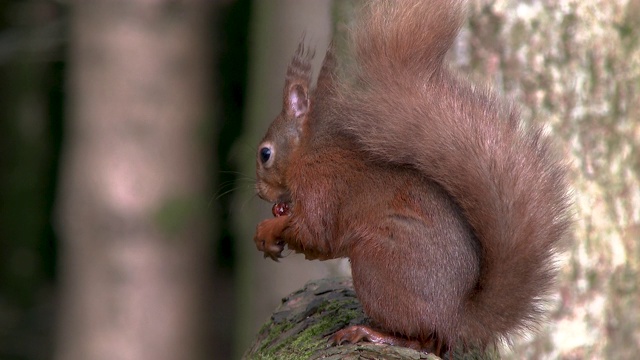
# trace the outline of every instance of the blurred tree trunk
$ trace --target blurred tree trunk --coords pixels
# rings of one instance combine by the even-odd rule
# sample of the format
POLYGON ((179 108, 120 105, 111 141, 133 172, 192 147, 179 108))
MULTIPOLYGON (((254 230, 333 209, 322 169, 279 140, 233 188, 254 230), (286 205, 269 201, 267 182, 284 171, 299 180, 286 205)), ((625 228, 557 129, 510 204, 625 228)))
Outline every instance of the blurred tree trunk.
POLYGON ((574 244, 565 265, 556 303, 549 323, 538 336, 518 343, 514 350, 517 358, 571 358, 636 359, 640 350, 640 288, 638 281, 640 270, 640 73, 640 1, 562 0, 530 2, 473 1, 467 30, 463 32, 456 50, 458 65, 473 76, 482 78, 523 105, 523 118, 527 121, 549 124, 553 133, 562 143, 571 161, 576 204, 576 223, 574 244))
MULTIPOLYGON (((256 1, 252 10, 250 64, 246 121, 247 132, 238 147, 242 173, 253 177, 255 173, 255 150, 268 125, 281 109, 285 71, 298 44, 306 33, 305 42, 317 51, 314 61, 316 74, 328 43, 330 32, 330 0, 316 1, 278 0, 276 1, 256 1)), ((303 256, 293 254, 277 263, 263 257, 256 249, 252 239, 258 222, 271 216, 271 205, 255 197, 249 205, 248 200, 254 195, 252 187, 247 187, 237 196, 238 262, 238 319, 236 353, 238 357, 245 351, 262 324, 279 304, 282 297, 301 287, 310 279, 319 278, 338 272, 340 261, 321 262, 304 260, 303 256)))
POLYGON ((206 357, 205 332, 208 316, 205 286, 208 271, 210 218, 207 214, 210 139, 211 127, 207 105, 210 101, 209 1, 100 1, 75 1, 71 8, 71 28, 68 119, 58 200, 61 238, 61 307, 56 356, 59 360, 102 359, 193 359, 206 357))

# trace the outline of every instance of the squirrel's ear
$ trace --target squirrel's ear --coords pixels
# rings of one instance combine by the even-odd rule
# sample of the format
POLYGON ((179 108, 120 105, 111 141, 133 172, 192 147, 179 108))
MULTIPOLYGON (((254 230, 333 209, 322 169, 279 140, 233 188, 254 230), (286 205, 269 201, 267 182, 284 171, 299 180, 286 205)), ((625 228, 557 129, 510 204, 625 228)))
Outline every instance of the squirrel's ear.
POLYGON ((299 118, 307 113, 309 106, 309 100, 307 87, 303 85, 299 84, 292 84, 289 88, 287 98, 287 114, 293 117, 299 118))
POLYGON ((311 79, 311 60, 314 53, 304 46, 304 42, 301 42, 287 70, 284 93, 284 110, 289 116, 298 118, 306 114, 309 109, 310 102, 309 97, 309 90, 311 79))

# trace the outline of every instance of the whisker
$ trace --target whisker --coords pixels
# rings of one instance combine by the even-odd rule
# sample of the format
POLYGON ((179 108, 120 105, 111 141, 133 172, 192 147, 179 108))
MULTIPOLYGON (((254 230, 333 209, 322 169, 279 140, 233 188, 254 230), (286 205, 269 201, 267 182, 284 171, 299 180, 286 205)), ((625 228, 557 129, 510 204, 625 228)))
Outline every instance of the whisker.
POLYGON ((239 188, 240 188, 237 183, 233 181, 229 181, 220 185, 218 189, 213 195, 217 201, 220 197, 229 193, 239 188))
POLYGON ((219 184, 219 190, 221 190, 229 186, 234 186, 236 182, 235 180, 229 180, 224 182, 223 182, 219 184))
POLYGON ((208 207, 212 206, 213 201, 216 201, 225 196, 238 190, 254 188, 252 184, 245 184, 242 186, 233 186, 236 185, 231 182, 229 184, 222 186, 221 187, 221 188, 216 194, 212 195, 208 203, 208 207), (231 186, 229 189, 225 190, 222 189, 229 186, 231 186))
POLYGON ((241 187, 233 187, 225 191, 223 191, 216 195, 214 195, 213 200, 218 200, 222 197, 235 191, 241 189, 241 187))
POLYGON ((235 187, 239 183, 244 183, 240 185, 243 185, 252 184, 256 182, 252 179, 244 178, 237 178, 239 179, 230 180, 222 182, 218 187, 218 192, 217 190, 216 194, 223 192, 227 193, 225 189, 226 189, 231 186, 231 187, 235 187))
POLYGON ((254 179, 246 177, 242 177, 244 178, 239 178, 235 179, 236 182, 247 183, 252 183, 252 184, 256 182, 254 179))
POLYGON ((222 171, 218 171, 218 173, 223 174, 227 174, 238 175, 242 177, 243 178, 249 178, 253 179, 252 177, 248 176, 244 173, 239 171, 231 170, 220 170, 222 171))

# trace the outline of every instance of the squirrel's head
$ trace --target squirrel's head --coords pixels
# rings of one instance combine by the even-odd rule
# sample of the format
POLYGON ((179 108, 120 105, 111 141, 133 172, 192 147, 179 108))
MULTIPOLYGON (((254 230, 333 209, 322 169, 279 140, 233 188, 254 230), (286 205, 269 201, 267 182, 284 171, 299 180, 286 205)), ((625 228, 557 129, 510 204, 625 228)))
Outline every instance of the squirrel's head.
POLYGON ((310 60, 313 55, 300 44, 292 61, 288 68, 283 95, 283 107, 281 113, 275 118, 258 147, 256 166, 257 180, 256 187, 258 194, 262 199, 272 202, 290 202, 289 195, 289 185, 286 177, 292 157, 296 156, 307 130, 307 121, 310 110, 310 102, 309 93, 311 73, 311 67, 310 60))

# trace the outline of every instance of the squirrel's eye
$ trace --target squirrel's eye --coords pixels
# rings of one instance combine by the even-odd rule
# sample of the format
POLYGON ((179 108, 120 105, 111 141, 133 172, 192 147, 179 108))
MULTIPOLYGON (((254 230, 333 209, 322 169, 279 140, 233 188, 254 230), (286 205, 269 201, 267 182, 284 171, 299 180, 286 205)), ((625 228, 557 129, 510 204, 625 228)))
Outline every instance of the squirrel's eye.
POLYGON ((259 153, 260 161, 263 163, 261 164, 266 164, 270 159, 272 155, 272 151, 270 147, 264 147, 260 149, 259 153))

